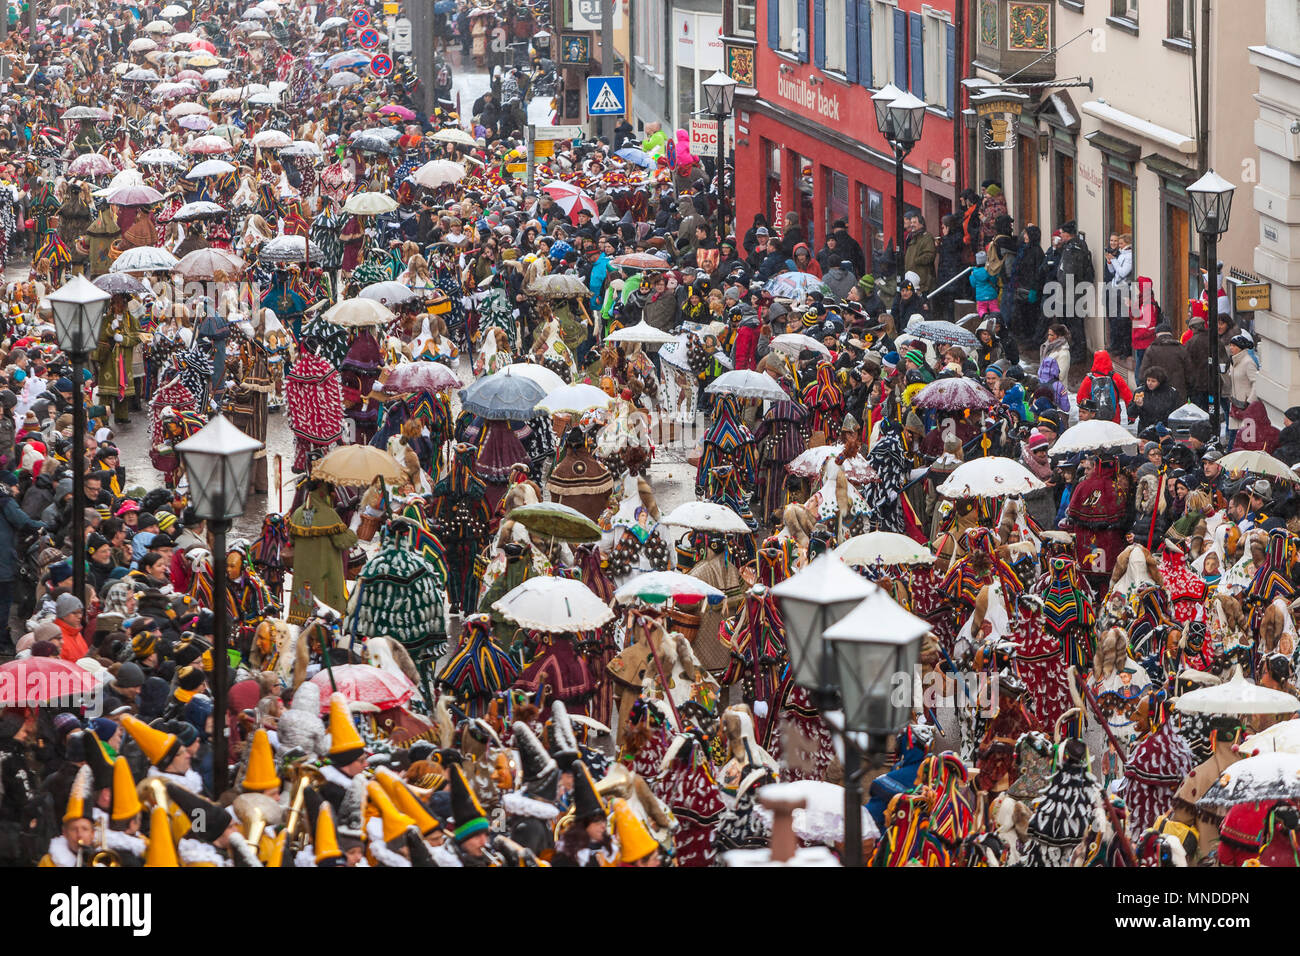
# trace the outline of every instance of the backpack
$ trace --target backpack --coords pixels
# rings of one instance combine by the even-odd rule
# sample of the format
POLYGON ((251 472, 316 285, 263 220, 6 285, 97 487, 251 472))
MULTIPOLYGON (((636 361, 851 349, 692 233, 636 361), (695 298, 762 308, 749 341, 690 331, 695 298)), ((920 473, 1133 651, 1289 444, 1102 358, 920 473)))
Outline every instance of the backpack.
POLYGON ((1116 421, 1118 417, 1118 396, 1112 377, 1108 375, 1098 375, 1090 373, 1088 377, 1090 389, 1089 398, 1097 404, 1097 419, 1109 421, 1116 421))
POLYGON ((990 278, 996 278, 1002 274, 1006 264, 1006 261, 998 247, 996 239, 989 243, 986 249, 986 261, 985 268, 990 278))

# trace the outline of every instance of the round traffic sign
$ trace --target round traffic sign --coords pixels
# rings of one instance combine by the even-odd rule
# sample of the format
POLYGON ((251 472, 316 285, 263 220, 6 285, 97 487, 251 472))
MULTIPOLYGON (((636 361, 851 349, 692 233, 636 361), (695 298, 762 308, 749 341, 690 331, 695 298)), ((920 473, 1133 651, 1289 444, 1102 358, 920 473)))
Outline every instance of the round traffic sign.
POLYGON ((371 15, 367 10, 358 8, 352 14, 351 20, 354 25, 359 28, 367 27, 371 21, 371 15))
POLYGON ((368 27, 358 34, 358 43, 364 49, 372 49, 376 47, 380 44, 380 37, 378 31, 372 27, 368 27))
POLYGON ((393 62, 387 54, 379 53, 374 56, 370 62, 370 69, 373 74, 378 77, 385 77, 392 73, 394 67, 393 62))

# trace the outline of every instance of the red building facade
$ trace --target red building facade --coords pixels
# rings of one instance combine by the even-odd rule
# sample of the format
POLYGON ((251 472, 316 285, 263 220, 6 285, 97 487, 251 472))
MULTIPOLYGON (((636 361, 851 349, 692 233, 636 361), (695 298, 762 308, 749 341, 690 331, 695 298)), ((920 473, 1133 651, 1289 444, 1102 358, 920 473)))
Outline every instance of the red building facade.
POLYGON ((759 212, 775 223, 793 209, 818 249, 833 222, 842 218, 865 249, 879 250, 893 237, 896 193, 893 152, 878 131, 871 96, 889 82, 929 103, 921 140, 905 160, 904 206, 921 210, 930 232, 938 234, 940 216, 954 209, 960 176, 954 132, 959 129, 962 25, 961 0, 771 0, 758 6, 755 38, 735 51, 728 43, 728 70, 739 82, 735 116, 736 202, 738 230, 743 233, 759 212), (749 67, 751 75, 737 75, 736 64, 749 67))

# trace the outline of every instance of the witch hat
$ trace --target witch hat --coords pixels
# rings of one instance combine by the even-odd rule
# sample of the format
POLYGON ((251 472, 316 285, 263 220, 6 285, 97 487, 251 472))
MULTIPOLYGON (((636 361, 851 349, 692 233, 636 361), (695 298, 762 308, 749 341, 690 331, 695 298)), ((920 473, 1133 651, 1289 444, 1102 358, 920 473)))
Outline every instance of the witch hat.
POLYGON ((119 756, 114 763, 112 771, 112 802, 110 816, 114 824, 128 821, 142 812, 143 807, 138 795, 135 782, 128 763, 125 757, 119 756))
POLYGON ((92 784, 96 790, 107 789, 113 785, 113 765, 109 760, 100 740, 93 730, 86 730, 85 735, 85 763, 92 768, 92 784))
POLYGON ((397 808, 381 785, 373 781, 369 786, 367 792, 369 800, 379 814, 382 823, 383 839, 384 843, 403 838, 408 827, 415 825, 415 820, 397 808))
POLYGON ((176 867, 180 866, 170 827, 170 821, 167 809, 159 804, 152 809, 150 816, 150 833, 143 866, 148 867, 176 867))
POLYGON ((580 757, 581 753, 565 705, 557 700, 552 703, 552 716, 545 726, 547 748, 562 772, 569 771, 571 763, 580 757))
POLYGON ((619 798, 613 801, 614 830, 619 844, 619 863, 630 864, 638 862, 660 848, 641 821, 632 810, 626 800, 619 798))
POLYGON ((174 734, 154 728, 138 718, 130 714, 122 716, 121 723, 154 767, 165 769, 175 756, 181 745, 180 739, 174 734))
POLYGON ((92 797, 93 774, 89 765, 83 765, 77 770, 62 819, 64 824, 79 819, 93 819, 94 801, 92 797))
POLYGON ((589 769, 584 761, 575 761, 573 765, 574 782, 572 804, 574 812, 574 821, 579 824, 607 818, 609 811, 600 795, 589 769))
POLYGON ((335 693, 330 696, 328 726, 331 740, 329 754, 330 761, 337 766, 344 766, 353 762, 365 752, 365 745, 354 724, 345 697, 341 694, 335 693))
POLYGON ((187 837, 211 844, 221 837, 235 821, 233 816, 228 810, 200 795, 191 792, 175 784, 169 783, 167 787, 168 798, 182 811, 189 822, 187 837))
POLYGON ((437 819, 404 783, 398 781, 394 791, 390 796, 395 806, 404 814, 414 820, 422 835, 426 836, 438 829, 441 825, 437 819))
POLYGON ((476 834, 486 832, 490 827, 484 810, 470 786, 460 765, 453 765, 449 775, 449 781, 451 793, 452 815, 454 826, 453 836, 459 842, 463 842, 476 834))
POLYGON ((276 772, 272 750, 266 730, 259 728, 254 734, 250 747, 249 761, 240 787, 246 792, 252 791, 256 792, 274 789, 278 791, 281 785, 281 780, 276 772))
POLYGON ((533 732, 525 723, 517 721, 513 725, 514 743, 519 752, 522 764, 523 778, 522 791, 529 797, 550 802, 555 802, 559 778, 559 769, 555 759, 551 757, 533 732))

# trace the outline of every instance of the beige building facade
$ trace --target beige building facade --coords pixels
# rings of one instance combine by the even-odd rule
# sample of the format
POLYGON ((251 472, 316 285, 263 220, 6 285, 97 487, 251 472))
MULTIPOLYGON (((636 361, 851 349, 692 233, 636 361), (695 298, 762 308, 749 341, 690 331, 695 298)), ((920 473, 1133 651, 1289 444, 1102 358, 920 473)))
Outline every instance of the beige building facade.
MULTIPOLYGON (((1045 245, 1061 222, 1076 220, 1092 251, 1098 280, 1102 277, 1106 242, 1111 234, 1132 234, 1134 267, 1131 278, 1150 277, 1159 304, 1177 331, 1184 329, 1188 298, 1200 293, 1200 243, 1193 231, 1185 187, 1197 179, 1199 137, 1201 0, 974 0, 975 61, 972 75, 992 83, 1040 83, 1040 87, 1015 89, 1026 98, 1019 117, 1010 118, 1018 137, 1014 150, 985 149, 987 119, 969 114, 978 180, 1000 179, 1018 230, 1029 222, 1041 226, 1045 245), (1045 42, 1057 52, 1035 63, 1026 47, 1045 42)), ((1210 0, 1208 166, 1238 187, 1229 233, 1220 240, 1218 257, 1226 266, 1252 270, 1260 219, 1249 198, 1260 174, 1251 99, 1257 88, 1249 47, 1262 42, 1265 30, 1265 0, 1210 0)), ((1104 318, 1096 314, 1086 322, 1090 349, 1107 345, 1104 318)))

